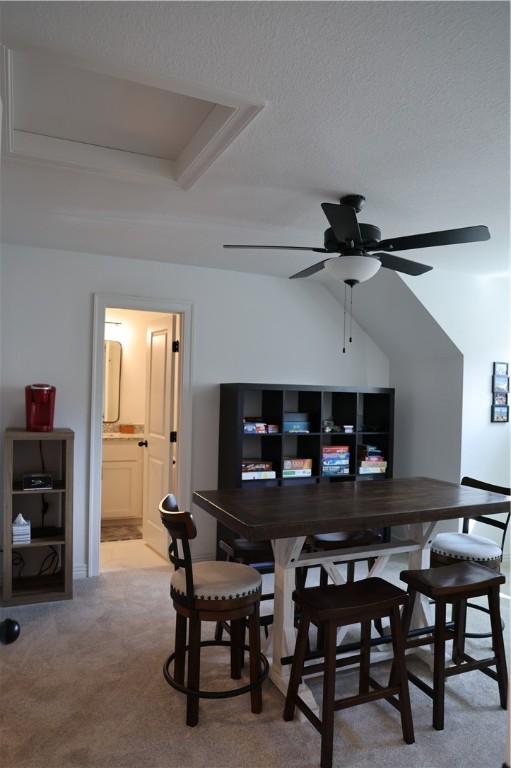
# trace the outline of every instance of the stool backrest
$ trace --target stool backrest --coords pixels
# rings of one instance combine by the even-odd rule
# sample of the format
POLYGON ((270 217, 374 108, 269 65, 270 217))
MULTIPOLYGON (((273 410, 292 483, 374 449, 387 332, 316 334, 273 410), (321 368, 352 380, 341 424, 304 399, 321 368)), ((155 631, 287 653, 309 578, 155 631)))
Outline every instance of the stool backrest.
MULTIPOLYGON (((500 529, 502 533, 501 549, 503 550, 507 531, 511 515, 510 511, 504 520, 496 520, 489 516, 477 516, 473 518, 465 518, 463 522, 463 533, 468 533, 469 529, 469 520, 472 519, 484 524, 500 529)), ((508 487, 494 485, 466 476, 461 479, 461 485, 469 486, 475 488, 495 493, 511 496, 511 489, 508 487)))
POLYGON ((193 572, 189 540, 197 536, 197 530, 191 513, 179 510, 175 496, 170 492, 160 503, 159 508, 161 521, 169 533, 171 540, 168 551, 169 558, 175 569, 184 568, 186 580, 187 603, 193 604, 194 598, 193 572), (181 545, 181 555, 178 549, 181 545))

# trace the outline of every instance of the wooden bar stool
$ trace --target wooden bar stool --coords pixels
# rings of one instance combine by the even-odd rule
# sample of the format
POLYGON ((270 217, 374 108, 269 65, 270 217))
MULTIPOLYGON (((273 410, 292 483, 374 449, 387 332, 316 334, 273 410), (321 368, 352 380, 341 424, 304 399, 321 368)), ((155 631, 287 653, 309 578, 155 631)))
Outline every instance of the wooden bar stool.
MULTIPOLYGON (((462 533, 446 532, 437 534, 432 543, 431 548, 430 566, 434 567, 458 563, 462 561, 475 562, 498 571, 500 570, 506 536, 511 514, 509 512, 503 520, 495 519, 489 516, 477 516, 472 519, 477 522, 501 531, 500 544, 490 538, 469 533, 470 518, 463 519, 462 533)), ((489 614, 488 608, 474 603, 465 602, 460 608, 458 618, 459 627, 458 640, 453 646, 453 661, 459 661, 464 653, 465 638, 486 638, 491 637, 491 632, 477 633, 465 631, 467 608, 471 608, 489 614)), ((511 492, 510 488, 487 483, 471 477, 466 476, 461 479, 461 485, 510 496, 511 492)))
POLYGON ((170 494, 162 500, 159 507, 161 520, 170 535, 169 558, 175 568, 171 581, 170 593, 176 613, 175 651, 165 661, 163 669, 165 679, 172 687, 187 695, 186 725, 193 726, 198 724, 199 698, 219 699, 231 697, 250 692, 252 713, 259 714, 262 710, 262 683, 268 674, 268 662, 260 650, 259 615, 259 605, 261 590, 261 576, 257 571, 243 564, 226 562, 200 562, 192 565, 189 540, 195 538, 197 532, 191 513, 179 511, 174 495, 170 494), (200 647, 211 646, 229 646, 231 657, 231 677, 238 680, 241 676, 243 650, 249 651, 250 661, 250 684, 226 691, 204 691, 199 688, 200 666, 200 647), (229 620, 231 624, 231 641, 201 641, 201 621, 221 622, 229 620), (247 618, 249 630, 249 645, 244 647, 244 628, 247 618), (188 653, 187 686, 184 683, 186 657, 188 653), (172 675, 169 667, 174 662, 172 675), (183 553, 179 557, 179 544, 183 553))
POLYGON ((403 737, 408 744, 415 742, 404 655, 404 641, 399 607, 409 602, 407 593, 380 578, 369 578, 348 584, 305 589, 294 593, 293 597, 301 614, 296 645, 284 711, 284 721, 293 720, 296 705, 321 734, 321 768, 331 768, 332 762, 334 723, 334 711, 383 698, 387 700, 400 711, 403 737), (371 621, 389 616, 390 620, 395 663, 392 685, 383 686, 370 676, 371 621), (318 718, 298 695, 299 684, 304 671, 310 673, 324 671, 322 719, 318 718), (361 623, 361 653, 340 660, 336 660, 336 633, 338 626, 361 623), (335 684, 336 668, 356 663, 360 664, 358 694, 335 701, 335 684), (309 627, 311 622, 319 628, 324 628, 325 642, 324 663, 304 667, 309 627))
MULTIPOLYGON (((358 546, 369 546, 380 543, 383 538, 381 531, 371 530, 348 532, 338 532, 312 535, 308 537, 306 544, 308 550, 314 552, 325 552, 340 549, 347 549, 358 546)), ((357 561, 351 560, 346 563, 346 581, 350 583, 355 581, 355 562, 367 561, 369 572, 375 563, 375 558, 370 558, 361 558, 357 561)), ((327 586, 329 581, 328 572, 320 566, 320 586, 327 586)), ((324 637, 322 628, 318 628, 317 641, 317 648, 321 650, 324 646, 324 637)), ((299 570, 302 581, 300 586, 305 589, 308 568, 297 569, 297 577, 299 570)), ((380 635, 384 635, 381 620, 376 620, 375 625, 380 635)))
MULTIPOLYGON (((433 727, 438 730, 444 729, 445 679, 451 676, 478 669, 498 683, 501 708, 507 709, 507 672, 500 612, 499 597, 500 585, 505 583, 505 577, 492 569, 475 563, 461 562, 456 564, 421 570, 403 571, 399 576, 409 587, 410 601, 403 614, 403 633, 407 637, 417 591, 435 601, 434 658, 433 688, 409 671, 408 678, 433 700, 433 727), (487 595, 491 622, 494 656, 479 661, 464 653, 451 667, 446 667, 445 656, 445 641, 452 640, 458 643, 460 633, 464 632, 464 621, 458 621, 467 599, 487 595), (453 604, 455 625, 454 630, 446 629, 446 603, 453 604), (494 665, 496 670, 489 670, 494 665)), ((406 642, 408 648, 432 643, 432 638, 428 637, 406 642)))
MULTIPOLYGON (((232 540, 222 539, 218 542, 218 547, 228 562, 236 562, 248 565, 253 568, 261 575, 274 573, 274 556, 271 541, 251 542, 243 538, 237 538, 232 540)), ((273 614, 260 616, 260 626, 264 628, 266 636, 268 636, 268 626, 273 623, 273 614)), ((215 633, 215 640, 222 640, 224 628, 230 633, 230 626, 218 621, 215 633)), ((261 602, 274 599, 274 593, 262 593, 260 597, 261 602)))

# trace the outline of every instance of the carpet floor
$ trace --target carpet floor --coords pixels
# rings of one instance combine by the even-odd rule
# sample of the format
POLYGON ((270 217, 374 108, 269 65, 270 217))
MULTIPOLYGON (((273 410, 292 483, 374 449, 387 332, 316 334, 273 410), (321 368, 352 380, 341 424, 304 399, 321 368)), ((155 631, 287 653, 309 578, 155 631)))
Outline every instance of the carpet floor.
MULTIPOLYGON (((319 767, 320 737, 308 722, 282 720, 283 697, 268 680, 263 689, 264 713, 252 716, 248 696, 224 700, 201 701, 199 726, 186 728, 184 697, 166 685, 161 666, 173 644, 174 615, 169 599, 169 571, 168 567, 115 572, 76 582, 74 601, 3 609, 2 618, 10 615, 21 621, 21 636, 15 644, 0 649, 2 693, 1 734, 3 768, 225 768, 319 767)), ((400 733, 399 714, 386 702, 376 702, 337 713, 334 752, 334 768, 458 768, 500 768, 505 754, 507 714, 498 707, 497 685, 479 671, 451 678, 447 683, 445 732, 436 732, 431 727, 431 701, 411 685, 416 744, 404 745, 400 733)), ((231 685, 224 649, 204 649, 201 682, 205 689, 231 685)), ((356 692, 356 674, 346 671, 338 675, 338 687, 344 696, 356 692)), ((477 655, 487 653, 488 640, 469 641, 469 651, 477 655)), ((374 666, 374 676, 383 681, 389 665, 386 661, 374 666)), ((310 683, 314 694, 319 701, 322 687, 318 678, 310 683)), ((478 612, 471 612, 471 621, 480 625, 488 618, 478 612)), ((429 669, 419 661, 410 662, 426 676, 429 669)), ((509 600, 502 599, 502 608, 508 614, 509 600)), ((205 636, 212 636, 213 624, 209 624, 205 636)))

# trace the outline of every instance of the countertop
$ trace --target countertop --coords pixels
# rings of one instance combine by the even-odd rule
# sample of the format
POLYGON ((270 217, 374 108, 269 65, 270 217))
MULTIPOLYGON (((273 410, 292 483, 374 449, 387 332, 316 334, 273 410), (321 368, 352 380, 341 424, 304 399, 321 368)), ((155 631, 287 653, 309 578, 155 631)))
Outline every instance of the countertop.
POLYGON ((144 433, 103 433, 102 440, 118 440, 135 439, 139 440, 140 439, 144 439, 144 433))

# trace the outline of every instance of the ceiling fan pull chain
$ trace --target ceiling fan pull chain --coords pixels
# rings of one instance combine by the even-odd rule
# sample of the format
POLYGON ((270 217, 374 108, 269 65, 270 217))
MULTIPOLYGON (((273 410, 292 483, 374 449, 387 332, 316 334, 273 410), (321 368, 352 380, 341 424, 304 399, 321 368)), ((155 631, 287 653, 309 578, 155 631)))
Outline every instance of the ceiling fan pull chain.
POLYGON ((353 303, 353 285, 351 285, 350 288, 350 321, 349 338, 349 342, 352 343, 352 321, 353 315, 352 311, 353 303))
POLYGON ((343 334, 343 347, 342 351, 344 355, 346 352, 346 314, 347 292, 347 286, 345 282, 344 287, 344 311, 343 334))

